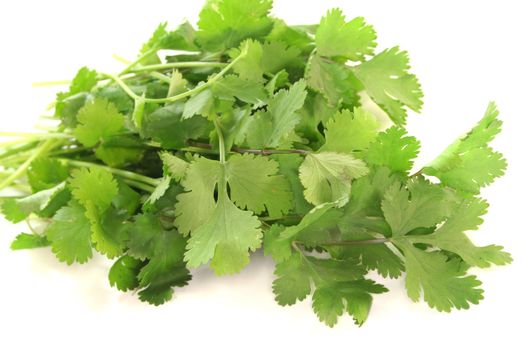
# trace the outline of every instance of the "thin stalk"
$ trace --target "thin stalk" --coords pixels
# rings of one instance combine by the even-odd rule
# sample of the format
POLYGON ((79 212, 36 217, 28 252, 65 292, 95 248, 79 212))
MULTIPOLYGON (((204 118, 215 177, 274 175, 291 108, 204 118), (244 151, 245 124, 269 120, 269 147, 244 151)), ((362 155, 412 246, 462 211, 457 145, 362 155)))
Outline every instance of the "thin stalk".
POLYGON ((118 74, 119 76, 123 75, 127 73, 137 65, 139 64, 145 59, 149 57, 157 52, 157 50, 151 49, 147 51, 133 62, 130 64, 122 71, 118 74))
MULTIPOLYGON (((237 147, 232 147, 231 150, 232 152, 241 153, 248 153, 260 155, 284 154, 301 154, 306 155, 310 153, 308 150, 294 149, 275 150, 267 149, 249 149, 237 147)), ((188 143, 190 146, 206 149, 211 149, 212 145, 191 140, 189 140, 188 143)))
POLYGON ((147 184, 155 187, 159 185, 159 180, 133 172, 125 170, 113 168, 108 166, 103 165, 94 163, 75 160, 64 158, 55 158, 73 166, 79 167, 98 168, 103 169, 111 173, 128 179, 133 180, 147 184))
POLYGON ((376 238, 378 239, 358 240, 349 240, 335 241, 331 241, 319 242, 318 245, 321 246, 346 246, 353 245, 374 244, 381 244, 385 243, 390 242, 390 238, 376 238))
POLYGON ((4 152, 0 154, 0 159, 4 159, 23 152, 30 150, 34 148, 38 145, 38 141, 32 141, 34 142, 29 142, 21 145, 11 146, 13 147, 6 148, 4 152))
POLYGON ((155 187, 145 184, 142 182, 137 181, 125 178, 122 180, 127 184, 138 189, 144 190, 145 191, 151 193, 155 190, 155 187))
POLYGON ((20 132, 15 132, 5 131, 7 132, 0 131, 0 136, 9 137, 22 137, 32 139, 44 140, 46 139, 69 138, 73 137, 72 135, 63 133, 42 133, 20 132))
POLYGON ((226 164, 226 160, 225 156, 226 154, 224 138, 221 127, 217 119, 216 115, 213 119, 219 142, 219 159, 221 164, 226 164))
POLYGON ((55 81, 48 81, 34 82, 32 83, 32 87, 43 87, 54 86, 67 85, 71 84, 71 80, 59 80, 55 81))
MULTIPOLYGON (((203 84, 199 85, 192 89, 180 94, 174 96, 163 98, 143 98, 143 101, 147 103, 166 103, 175 102, 198 93, 206 89, 218 80, 225 74, 241 59, 246 55, 246 53, 242 53, 238 56, 227 65, 218 73, 210 78, 203 84)), ((111 74, 103 74, 107 77, 115 81, 131 98, 136 99, 142 98, 140 96, 134 93, 131 89, 119 76, 111 74)))
POLYGON ((5 188, 12 184, 15 180, 23 175, 34 159, 38 157, 43 154, 55 145, 56 140, 52 139, 48 139, 42 143, 39 147, 37 147, 31 156, 28 157, 25 162, 21 165, 8 177, 0 183, 0 190, 5 188))
POLYGON ((130 69, 129 72, 135 72, 133 73, 168 69, 177 68, 190 68, 211 67, 215 67, 219 68, 224 67, 228 64, 220 62, 203 62, 199 61, 195 62, 191 61, 185 62, 172 62, 163 64, 159 64, 147 65, 134 68, 130 69))

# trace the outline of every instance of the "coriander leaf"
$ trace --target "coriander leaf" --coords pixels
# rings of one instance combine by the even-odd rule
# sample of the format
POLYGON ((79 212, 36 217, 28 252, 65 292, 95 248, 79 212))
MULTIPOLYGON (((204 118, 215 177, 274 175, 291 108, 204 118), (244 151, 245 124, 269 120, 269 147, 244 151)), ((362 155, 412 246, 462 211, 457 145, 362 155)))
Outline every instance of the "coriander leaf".
POLYGON ((249 261, 249 250, 254 251, 261 246, 262 234, 259 221, 252 212, 240 210, 227 197, 226 188, 219 189, 219 199, 207 221, 193 231, 188 242, 188 249, 184 257, 188 267, 196 267, 207 262, 212 259, 210 267, 214 270, 217 275, 232 274, 241 270, 249 261))
POLYGON ((189 119, 183 120, 182 115, 184 107, 184 103, 174 103, 157 109, 152 113, 144 116, 142 133, 144 137, 149 138, 155 141, 160 142, 163 148, 178 148, 187 146, 186 143, 188 139, 197 139, 202 135, 206 134, 209 127, 207 120, 201 117, 194 117, 189 119))
MULTIPOLYGON (((140 51, 142 55, 161 50, 171 49, 172 50, 195 50, 197 49, 194 43, 195 31, 189 22, 185 21, 172 31, 168 31, 166 28, 168 23, 160 23, 150 38, 142 47, 140 51)), ((143 64, 146 63, 156 63, 156 60, 151 61, 148 57, 139 61, 143 64)))
POLYGON ((118 195, 118 187, 117 183, 111 174, 106 170, 95 167, 90 168, 83 168, 72 170, 71 177, 69 184, 72 190, 72 196, 88 210, 92 209, 101 213, 108 209, 111 204, 113 199, 118 195))
POLYGON ((159 154, 159 158, 160 157, 164 165, 167 169, 170 176, 174 178, 177 181, 181 181, 184 177, 189 166, 188 162, 168 152, 164 151, 159 154))
POLYGON ((169 86, 168 93, 167 97, 171 97, 184 92, 187 91, 187 86, 188 82, 178 70, 174 70, 172 73, 169 86))
POLYGON ((386 220, 391 227, 393 236, 402 236, 414 229, 422 227, 432 227, 441 222, 451 214, 453 205, 456 199, 452 193, 439 185, 433 184, 421 178, 409 181, 406 188, 398 183, 396 183, 387 190, 381 205, 386 220))
POLYGON ((13 250, 31 249, 36 248, 49 246, 50 244, 46 236, 38 234, 32 234, 22 233, 17 235, 15 239, 11 244, 10 248, 13 250))
POLYGON ((66 180, 69 175, 68 167, 56 159, 40 157, 32 161, 27 173, 28 181, 33 191, 36 192, 54 187, 55 186, 66 180))
POLYGON ((266 232, 264 240, 264 251, 265 255, 271 254, 273 258, 276 262, 280 262, 289 258, 292 253, 292 241, 297 240, 311 247, 317 246, 317 242, 326 241, 329 237, 333 228, 336 227, 341 215, 339 211, 334 208, 337 203, 326 203, 315 207, 306 214, 297 225, 285 227, 278 225, 272 225, 271 229, 266 232))
POLYGON ((209 0, 199 14, 199 19, 198 24, 199 30, 196 35, 196 39, 199 46, 203 49, 209 51, 220 51, 228 48, 235 47, 243 40, 247 38, 258 38, 262 37, 270 32, 272 26, 272 22, 268 15, 272 5, 272 1, 266 0, 209 0))
POLYGON ((315 35, 315 41, 319 55, 332 57, 337 56, 346 58, 355 61, 363 60, 365 55, 373 55, 376 44, 376 34, 372 26, 366 24, 361 16, 345 23, 345 18, 341 10, 336 8, 328 11, 326 15, 321 20, 315 35))
POLYGON ((307 94, 305 90, 306 86, 305 82, 301 80, 292 85, 288 90, 282 89, 269 100, 267 111, 256 115, 249 127, 247 134, 247 140, 250 147, 257 148, 277 148, 281 146, 289 135, 293 133, 294 127, 299 123, 300 117, 296 112, 303 106, 307 94))
POLYGON ((311 153, 307 155, 299 170, 300 179, 305 189, 304 194, 307 201, 315 205, 319 205, 327 202, 340 201, 343 206, 347 201, 350 191, 352 179, 361 177, 367 174, 368 170, 365 164, 362 160, 354 158, 352 155, 332 152, 321 152, 319 153, 311 153))
POLYGON ((183 112, 182 116, 182 120, 188 119, 192 117, 197 114, 207 116, 210 110, 213 105, 213 95, 210 89, 205 89, 198 93, 191 96, 185 103, 183 112))
POLYGON ((493 151, 488 145, 500 131, 502 122, 497 118, 499 113, 495 104, 490 103, 481 121, 468 133, 454 142, 440 155, 428 165, 423 168, 423 173, 438 177, 443 184, 464 191, 474 193, 479 193, 480 188, 492 183, 494 179, 504 174, 507 164, 501 153, 493 151))
POLYGON ((88 102, 78 113, 77 117, 79 124, 74 131, 76 137, 85 147, 90 147, 94 146, 108 138, 119 133, 124 125, 124 116, 120 114, 114 105, 107 100, 103 99, 96 99, 91 102, 88 102))
POLYGON ((297 154, 278 154, 270 156, 279 163, 279 171, 288 181, 292 192, 295 211, 298 215, 307 213, 312 207, 305 199, 303 193, 304 189, 299 178, 299 168, 303 161, 302 155, 297 154))
POLYGON ((413 160, 419 153, 420 144, 418 140, 411 136, 406 136, 406 131, 399 127, 394 126, 379 134, 375 141, 370 144, 366 159, 369 164, 380 166, 386 166, 395 172, 406 174, 412 169, 413 164, 413 160))
POLYGON ((260 64, 264 73, 274 74, 286 68, 297 68, 304 65, 299 57, 300 52, 295 46, 288 47, 284 42, 278 41, 265 41, 262 47, 263 50, 260 64))
POLYGON ((277 264, 274 274, 278 277, 273 283, 273 289, 275 296, 275 298, 279 305, 292 305, 299 301, 304 300, 311 292, 311 284, 309 274, 310 272, 308 266, 303 261, 303 257, 297 253, 292 255, 288 259, 277 264))
POLYGON ((366 320, 372 305, 372 293, 376 294, 383 293, 388 291, 385 287, 371 280, 363 279, 358 280, 343 282, 317 288, 312 297, 313 301, 312 306, 320 321, 325 322, 328 326, 333 327, 336 323, 339 316, 346 310, 349 315, 353 316, 355 324, 361 326, 366 320))
POLYGON ((470 198, 463 200, 448 219, 434 233, 427 235, 421 235, 407 236, 408 240, 413 243, 422 243, 431 245, 457 254, 467 263, 472 266, 476 266, 486 268, 492 264, 499 265, 504 265, 513 261, 509 254, 501 250, 504 247, 492 245, 481 247, 475 246, 470 240, 464 232, 468 230, 476 230, 483 221, 481 216, 485 214, 489 205, 484 201, 476 198, 470 198))
POLYGON ((358 97, 353 83, 351 81, 351 72, 348 68, 340 64, 319 56, 317 53, 313 53, 310 57, 307 64, 305 74, 306 81, 309 87, 322 94, 331 106, 337 106, 342 101, 345 103, 355 105, 358 97))
POLYGON ((483 297, 483 290, 479 288, 481 282, 471 275, 465 275, 464 269, 460 267, 460 261, 457 259, 447 261, 447 257, 440 252, 425 252, 415 247, 404 238, 397 238, 394 243, 403 251, 405 257, 406 273, 406 286, 409 297, 414 301, 419 301, 422 289, 424 295, 423 297, 429 306, 440 311, 450 312, 452 308, 461 309, 468 309, 471 304, 478 304, 483 297))
POLYGON ((87 262, 92 256, 91 241, 91 232, 90 223, 85 215, 84 210, 78 202, 72 200, 68 205, 62 208, 55 214, 51 223, 46 229, 44 233, 51 244, 52 250, 60 261, 65 262, 69 265, 74 262, 83 263, 87 262))
POLYGON ((124 213, 117 213, 111 206, 112 200, 118 195, 118 186, 110 172, 100 168, 82 168, 73 170, 70 185, 73 197, 85 208, 85 215, 91 223, 92 239, 97 250, 111 258, 121 254, 123 249, 123 242, 125 238, 125 234, 122 225, 123 217, 124 213))
POLYGON ((143 150, 139 148, 116 147, 105 144, 101 144, 95 151, 95 155, 100 159, 106 164, 111 167, 121 167, 125 165, 133 164, 139 162, 143 155, 143 150))
POLYGON ((386 50, 378 54, 371 59, 353 68, 356 76, 362 83, 368 95, 389 115, 393 122, 399 125, 405 124, 406 114, 405 106, 417 112, 421 109, 423 94, 419 83, 415 75, 408 73, 409 65, 408 56, 406 51, 400 51, 398 47, 394 47, 386 50))
POLYGON ((139 285, 139 281, 137 276, 144 264, 144 263, 139 260, 134 258, 127 255, 123 255, 114 263, 110 269, 108 277, 111 286, 115 286, 118 290, 122 291, 135 290, 139 285))
POLYGON ((175 207, 175 215, 176 213, 175 225, 181 233, 186 235, 190 232, 202 225, 208 220, 214 211, 215 206, 214 191, 221 174, 220 163, 203 157, 198 157, 189 166, 186 172, 186 176, 181 183, 187 192, 177 195, 177 203, 175 207))
POLYGON ((260 156, 255 156, 251 154, 236 155, 231 156, 228 160, 226 170, 226 177, 230 187, 230 196, 234 203, 241 208, 246 208, 258 214, 266 210, 271 217, 277 217, 287 214, 292 208, 292 196, 289 185, 284 176, 278 174, 279 167, 277 162, 271 159, 260 156))
POLYGON ((158 226, 150 228, 156 230, 155 234, 149 233, 153 240, 151 255, 147 264, 143 267, 138 275, 139 283, 139 287, 144 289, 139 291, 139 299, 154 305, 159 305, 171 299, 173 292, 173 287, 181 287, 186 285, 191 278, 191 276, 182 261, 186 244, 186 240, 174 230, 167 231, 158 226))
POLYGON ((262 106, 267 102, 268 98, 263 86, 260 84, 244 80, 235 75, 228 75, 213 84, 211 89, 214 95, 219 98, 232 101, 236 98, 246 103, 253 104, 255 108, 262 106))
POLYGON ((379 123, 372 115, 362 108, 354 108, 353 113, 346 109, 336 113, 333 118, 329 120, 326 124, 325 136, 326 142, 321 149, 321 151, 328 151, 342 153, 352 153, 353 151, 366 149, 371 142, 376 138, 379 127, 379 123))
POLYGON ((153 208, 152 205, 165 194, 168 189, 169 189, 171 181, 171 177, 169 176, 164 176, 160 182, 155 188, 148 198, 147 199, 144 204, 143 209, 146 210, 153 208))
POLYGON ((116 209, 123 210, 129 215, 133 215, 140 205, 141 198, 140 194, 135 191, 131 188, 124 182, 121 179, 118 183, 118 194, 112 199, 112 204, 116 209))
POLYGON ((51 188, 37 192, 22 198, 9 198, 3 201, 1 206, 2 212, 6 219, 14 223, 17 223, 27 218, 32 213, 36 213, 41 216, 46 217, 52 216, 59 208, 66 204, 69 199, 69 193, 65 186, 65 182, 63 182, 51 188))
POLYGON ((262 83, 264 80, 263 75, 264 71, 261 65, 261 61, 263 56, 263 49, 261 44, 257 41, 249 39, 241 44, 239 48, 232 49, 230 52, 230 58, 235 59, 243 53, 245 53, 243 58, 242 56, 233 67, 233 71, 238 74, 241 79, 257 83, 262 83))

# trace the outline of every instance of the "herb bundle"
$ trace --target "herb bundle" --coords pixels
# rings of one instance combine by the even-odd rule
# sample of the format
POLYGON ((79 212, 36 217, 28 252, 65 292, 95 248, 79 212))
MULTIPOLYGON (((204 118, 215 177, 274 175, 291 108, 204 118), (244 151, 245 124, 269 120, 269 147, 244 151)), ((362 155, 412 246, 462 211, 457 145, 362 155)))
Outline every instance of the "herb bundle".
POLYGON ((50 132, 0 133, 15 138, 0 144, 0 189, 14 188, 24 195, 2 198, 2 213, 10 222, 37 221, 44 225, 42 232, 20 233, 11 244, 14 250, 49 246, 58 259, 68 264, 89 262, 94 250, 115 261, 109 272, 109 283, 122 291, 137 290, 139 299, 157 306, 171 299, 174 288, 186 286, 191 279, 190 270, 208 263, 217 275, 235 274, 249 263, 250 253, 261 248, 276 261, 274 292, 279 305, 291 305, 312 295, 312 308, 321 321, 332 327, 345 311, 360 325, 367 319, 373 295, 388 292, 367 273, 373 270, 383 277, 405 278, 408 297, 415 301, 422 299, 437 310, 466 309, 483 299, 481 283, 468 268, 509 264, 512 258, 497 245, 475 247, 466 233, 479 227, 489 204, 479 197, 480 189, 504 173, 506 161, 488 145, 502 127, 495 104, 490 103, 482 120, 423 169, 411 169, 421 143, 405 131, 407 110, 420 111, 423 95, 416 76, 410 73, 407 53, 396 47, 376 53, 376 32, 360 17, 348 21, 339 9, 329 10, 317 25, 291 26, 269 14, 272 3, 268 0, 211 0, 202 8, 197 30, 186 21, 171 31, 162 23, 140 50, 139 57, 118 74, 107 74, 83 67, 53 104, 57 128, 50 132), (390 127, 381 124, 375 110, 380 110, 392 120, 390 127))

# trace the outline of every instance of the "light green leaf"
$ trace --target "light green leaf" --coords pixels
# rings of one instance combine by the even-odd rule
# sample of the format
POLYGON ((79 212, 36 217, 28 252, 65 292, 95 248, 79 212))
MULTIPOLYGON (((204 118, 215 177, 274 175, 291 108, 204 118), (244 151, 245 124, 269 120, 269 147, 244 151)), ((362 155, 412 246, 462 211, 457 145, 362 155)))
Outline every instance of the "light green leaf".
POLYGON ((304 161, 299 170, 300 179, 305 189, 304 194, 307 201, 315 205, 319 205, 328 202, 341 201, 342 206, 348 201, 348 197, 350 193, 351 183, 353 179, 366 175, 368 173, 368 169, 363 161, 352 156, 353 155, 331 152, 322 152, 317 154, 311 153, 306 156, 304 161))

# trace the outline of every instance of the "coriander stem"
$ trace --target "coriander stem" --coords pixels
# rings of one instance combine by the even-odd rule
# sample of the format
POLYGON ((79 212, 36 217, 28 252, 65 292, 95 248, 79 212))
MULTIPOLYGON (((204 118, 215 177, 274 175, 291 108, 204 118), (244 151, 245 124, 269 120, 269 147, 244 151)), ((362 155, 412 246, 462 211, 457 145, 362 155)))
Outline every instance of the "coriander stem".
POLYGON ((35 159, 44 153, 54 145, 55 141, 54 139, 48 139, 42 143, 39 147, 37 147, 31 156, 28 157, 24 163, 17 168, 13 173, 0 183, 0 190, 5 188, 12 184, 15 180, 23 175, 34 159, 35 159))
POLYGON ((73 136, 68 134, 62 133, 42 133, 20 132, 11 132, 7 131, 7 132, 0 131, 0 136, 11 137, 23 137, 33 139, 37 139, 41 140, 48 139, 54 138, 52 139, 63 138, 70 138, 73 136))
POLYGON ((32 87, 46 87, 50 86, 67 85, 71 83, 71 80, 59 80, 55 81, 48 81, 34 82, 32 83, 32 87))
POLYGON ((128 179, 133 180, 147 184, 155 187, 159 184, 159 180, 130 171, 118 169, 103 165, 94 163, 75 160, 64 158, 55 158, 60 161, 64 162, 73 166, 82 167, 94 168, 98 168, 103 169, 111 173, 128 179))
POLYGON ((225 154, 226 154, 224 138, 221 128, 221 127, 217 119, 217 118, 216 114, 213 119, 214 125, 218 136, 219 144, 219 155, 221 165, 226 163, 225 154))
POLYGON ((199 61, 195 62, 189 61, 184 62, 174 62, 162 64, 157 64, 147 65, 130 69, 128 72, 144 72, 158 70, 174 68, 185 68, 208 67, 223 67, 227 65, 226 63, 218 62, 203 62, 199 61))
POLYGON ((376 238, 378 239, 358 240, 351 240, 331 241, 319 242, 318 245, 321 246, 343 246, 352 245, 373 244, 380 244, 390 242, 390 238, 376 238))
POLYGON ((151 193, 154 191, 155 187, 145 184, 142 182, 137 181, 125 178, 125 179, 122 180, 127 184, 131 186, 145 191, 151 193))
MULTIPOLYGON (((306 155, 310 153, 310 152, 306 150, 296 149, 272 150, 274 149, 248 149, 236 147, 231 147, 231 151, 239 153, 248 153, 261 155, 284 154, 301 154, 306 155)), ((201 143, 193 140, 189 140, 188 143, 191 146, 207 149, 211 149, 212 145, 205 143, 201 143)))
MULTIPOLYGON (((206 89, 214 83, 230 70, 239 60, 243 58, 246 54, 243 52, 222 69, 220 72, 210 78, 204 83, 199 85, 192 89, 180 94, 174 96, 163 98, 145 98, 142 100, 146 103, 166 103, 175 102, 198 93, 206 89)), ((111 74, 104 73, 104 77, 105 76, 115 81, 128 95, 134 99, 138 99, 142 97, 134 93, 131 89, 119 76, 111 74)))
POLYGON ((128 67, 126 68, 118 74, 119 76, 123 75, 127 73, 142 61, 157 52, 157 50, 153 49, 151 49, 147 51, 135 60, 135 61, 128 65, 128 67))

